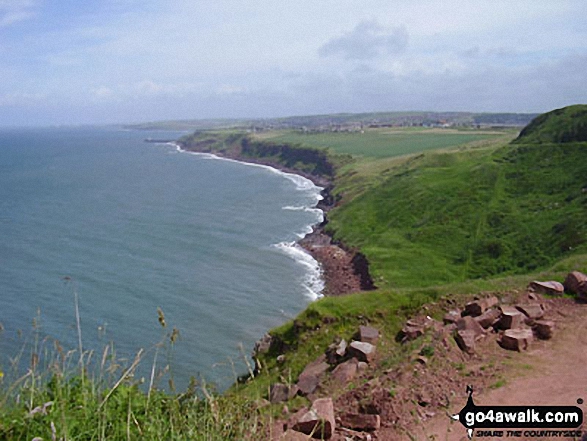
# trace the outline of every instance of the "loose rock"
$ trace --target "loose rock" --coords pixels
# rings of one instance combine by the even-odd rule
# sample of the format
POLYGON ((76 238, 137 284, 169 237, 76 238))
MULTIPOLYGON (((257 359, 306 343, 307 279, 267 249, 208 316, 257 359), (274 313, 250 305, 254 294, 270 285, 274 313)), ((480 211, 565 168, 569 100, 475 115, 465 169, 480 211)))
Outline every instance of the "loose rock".
POLYGON ((373 327, 367 326, 360 326, 359 331, 359 341, 368 343, 376 345, 379 338, 379 331, 373 327))
POLYGON ((573 271, 567 275, 563 285, 566 291, 573 294, 583 295, 587 295, 587 275, 584 274, 578 271, 573 271))
POLYGON ((533 334, 531 329, 507 329, 501 337, 500 342, 501 346, 506 349, 518 351, 527 350, 530 344, 533 340, 533 334))
POLYGON ((312 434, 313 438, 328 439, 332 436, 335 429, 335 420, 332 398, 322 398, 314 401, 310 410, 307 412, 293 424, 293 430, 309 435, 312 434))
POLYGON ((300 377, 305 376, 311 375, 319 377, 330 368, 329 364, 326 361, 326 355, 322 355, 315 360, 307 365, 304 370, 300 375, 300 377))
POLYGON ((279 441, 306 441, 311 439, 310 437, 298 431, 293 430, 289 428, 284 434, 279 437, 279 441))
POLYGON ((554 281, 550 281, 542 282, 538 281, 534 281, 529 284, 529 289, 535 292, 552 295, 562 295, 564 292, 564 287, 561 283, 554 281))
POLYGON ((456 310, 452 310, 445 314, 443 318, 443 322, 445 325, 450 324, 456 323, 461 317, 460 311, 456 310))
POLYGON ((317 388, 319 384, 319 378, 314 375, 307 375, 305 376, 300 376, 296 385, 298 389, 298 394, 304 396, 312 394, 317 388))
POLYGON ((460 349, 470 355, 474 354, 475 350, 475 332, 471 330, 458 330, 455 335, 455 339, 460 349))
POLYGON ((544 314, 544 312, 540 304, 536 304, 518 305, 515 307, 529 318, 532 319, 537 319, 541 318, 544 314))
POLYGON ((474 318, 481 326, 482 328, 486 329, 493 325, 498 321, 501 316, 501 310, 494 308, 492 308, 487 310, 480 316, 474 318))
POLYGON ((355 341, 350 344, 349 351, 348 351, 351 356, 356 357, 359 361, 363 361, 368 363, 372 362, 375 356, 376 348, 375 346, 369 343, 363 342, 359 342, 355 341))
POLYGON ((535 322, 535 323, 533 328, 538 338, 546 340, 551 338, 554 332, 555 324, 553 321, 545 320, 539 320, 535 322))
POLYGON ((363 431, 372 431, 379 430, 381 424, 380 415, 364 414, 351 413, 347 413, 340 416, 341 425, 346 428, 363 431))
POLYGON ((332 375, 332 379, 337 382, 342 384, 346 384, 353 379, 356 375, 358 368, 358 359, 354 358, 339 365, 333 370, 332 375))
POLYGON ((281 383, 277 383, 270 386, 269 399, 270 403, 274 404, 287 401, 289 398, 290 388, 286 385, 281 383))
POLYGON ((482 338, 485 334, 485 332, 481 325, 472 317, 466 316, 458 320, 456 324, 458 331, 464 331, 464 330, 473 332, 476 340, 482 338))
POLYGON ((497 328, 505 330, 518 328, 523 325, 524 321, 524 316, 519 310, 514 307, 504 306, 500 307, 502 312, 502 316, 496 325, 497 328))
POLYGON ((466 315, 470 315, 474 317, 478 316, 484 313, 487 309, 492 307, 498 304, 498 299, 494 296, 487 298, 473 301, 466 304, 464 312, 466 315))

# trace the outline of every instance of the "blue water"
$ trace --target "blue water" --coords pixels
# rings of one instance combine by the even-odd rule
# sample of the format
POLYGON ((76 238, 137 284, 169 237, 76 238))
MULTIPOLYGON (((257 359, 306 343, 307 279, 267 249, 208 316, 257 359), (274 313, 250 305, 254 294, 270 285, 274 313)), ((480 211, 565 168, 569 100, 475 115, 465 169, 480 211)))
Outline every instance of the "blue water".
MULTIPOLYGON (((235 380, 234 375, 244 373, 243 357, 249 355, 254 343, 263 333, 299 313, 322 289, 316 262, 291 244, 322 218, 319 210, 311 209, 317 201, 319 189, 304 179, 261 167, 182 152, 171 145, 144 143, 144 138, 175 138, 182 134, 80 128, 72 129, 0 130, 0 322, 4 328, 0 335, 0 363, 3 370, 35 334, 56 338, 65 349, 78 349, 74 295, 79 297, 83 350, 99 353, 112 341, 119 357, 131 359, 141 348, 148 350, 138 374, 148 377, 155 354, 154 346, 176 327, 181 334, 172 351, 172 373, 178 389, 186 386, 191 376, 203 376, 223 389, 235 380), (167 328, 159 326, 157 309, 164 311, 167 328)), ((170 361, 168 351, 160 351, 157 368, 170 361)))

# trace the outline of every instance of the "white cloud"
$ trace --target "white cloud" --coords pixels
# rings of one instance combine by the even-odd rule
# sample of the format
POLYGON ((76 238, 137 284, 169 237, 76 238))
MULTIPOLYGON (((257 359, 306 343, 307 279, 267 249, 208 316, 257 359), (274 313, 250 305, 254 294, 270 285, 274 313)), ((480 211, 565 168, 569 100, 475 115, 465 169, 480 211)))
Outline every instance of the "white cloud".
POLYGON ((363 60, 376 58, 381 55, 392 54, 396 54, 404 51, 408 44, 409 36, 407 30, 404 26, 387 29, 383 27, 374 20, 360 22, 352 31, 348 32, 341 36, 332 39, 319 48, 319 56, 324 57, 338 55, 348 60, 363 60))
POLYGON ((36 15, 36 8, 39 4, 35 1, 31 0, 0 0, 0 28, 9 26, 22 21, 30 19, 36 15))

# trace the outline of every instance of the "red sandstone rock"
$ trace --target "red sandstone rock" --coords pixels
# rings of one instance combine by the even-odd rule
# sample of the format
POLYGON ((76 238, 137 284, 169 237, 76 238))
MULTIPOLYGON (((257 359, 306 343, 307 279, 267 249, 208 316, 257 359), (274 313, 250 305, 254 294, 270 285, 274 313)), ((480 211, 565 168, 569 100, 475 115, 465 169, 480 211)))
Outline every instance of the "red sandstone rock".
POLYGON ((286 385, 281 383, 277 383, 270 386, 269 399, 270 403, 274 404, 287 401, 289 398, 290 388, 286 385))
POLYGON ((328 370, 330 366, 326 361, 326 355, 322 355, 315 360, 307 365, 304 370, 300 375, 300 377, 308 375, 313 375, 318 377, 328 370))
POLYGON ((538 281, 534 281, 529 284, 529 289, 536 292, 544 294, 557 295, 562 295, 564 292, 564 287, 561 283, 554 281, 550 281, 542 282, 538 281))
POLYGON ((471 330, 458 330, 455 335, 455 340, 461 350, 471 355, 475 353, 475 332, 471 330))
POLYGON ((306 375, 304 376, 300 376, 296 385, 298 390, 298 395, 306 396, 312 394, 317 388, 319 384, 319 380, 317 376, 313 375, 306 375))
POLYGON ((534 330, 538 338, 543 339, 550 339, 552 336, 554 331, 555 325, 554 321, 544 320, 539 320, 534 323, 533 331, 534 330))
POLYGON ((541 318, 544 314, 544 312, 540 304, 534 303, 535 304, 517 305, 516 307, 518 310, 525 314, 528 318, 533 319, 537 319, 541 318))
POLYGON ((456 323, 461 317, 460 311, 456 310, 452 310, 445 314, 443 318, 443 322, 445 325, 448 324, 456 323))
POLYGON ((310 437, 298 431, 293 430, 289 429, 281 435, 278 439, 280 441, 306 441, 311 439, 310 437))
POLYGON ((473 332, 476 340, 483 337, 485 334, 485 332, 481 325, 472 317, 466 316, 459 319, 456 323, 458 331, 463 331, 465 330, 473 332))
POLYGON ((376 345, 379 338, 379 331, 373 327, 367 326, 360 326, 359 331, 359 341, 368 343, 376 345))
POLYGON ((335 421, 333 403, 331 398, 322 398, 314 401, 310 410, 298 419, 293 425, 293 430, 321 439, 329 439, 335 431, 335 421))
POLYGON ((354 358, 339 365, 333 370, 332 375, 332 379, 337 382, 342 384, 346 384, 353 379, 356 375, 358 368, 358 359, 354 358))
POLYGON ((506 330, 507 329, 513 329, 518 328, 523 325, 524 321, 524 316, 519 310, 514 307, 505 306, 501 306, 502 315, 499 321, 496 325, 497 328, 506 330))
POLYGON ((498 321, 502 314, 499 309, 492 308, 487 310, 481 315, 474 318, 474 320, 480 324, 482 328, 486 329, 493 325, 498 321))
POLYGON ((342 426, 351 429, 362 431, 372 431, 379 430, 381 423, 379 415, 365 414, 347 413, 340 416, 340 421, 342 426))
POLYGON ((494 296, 487 298, 473 301, 466 304, 464 312, 466 315, 470 315, 474 317, 478 316, 484 313, 487 309, 492 307, 498 304, 498 299, 494 296))
POLYGON ((563 285, 566 291, 573 294, 578 294, 583 295, 587 294, 587 275, 577 271, 573 271, 567 275, 563 285))
POLYGON ((500 342, 501 346, 506 349, 519 351, 520 352, 527 349, 533 340, 533 334, 531 329, 507 329, 501 337, 500 342))
POLYGON ((355 341, 350 344, 348 353, 352 356, 355 357, 360 361, 363 361, 368 363, 372 362, 375 356, 376 348, 375 346, 369 343, 363 342, 359 342, 355 341))

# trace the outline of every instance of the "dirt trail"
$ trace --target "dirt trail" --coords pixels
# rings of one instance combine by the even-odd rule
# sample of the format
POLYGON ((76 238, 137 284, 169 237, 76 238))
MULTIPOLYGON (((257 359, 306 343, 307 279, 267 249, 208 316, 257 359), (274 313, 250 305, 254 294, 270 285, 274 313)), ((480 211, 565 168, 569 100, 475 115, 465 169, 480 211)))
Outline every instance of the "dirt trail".
MULTIPOLYGON (((584 412, 584 421, 587 408, 587 305, 574 304, 560 309, 558 314, 560 318, 557 322, 557 329, 551 341, 538 341, 534 343, 531 350, 525 353, 514 354, 512 366, 506 370, 506 385, 474 396, 476 405, 577 405, 577 400, 581 398, 586 403, 579 406, 584 412)), ((452 422, 446 414, 435 417, 411 435, 414 440, 459 441, 466 438, 465 428, 459 422, 452 422)), ((465 403, 456 404, 449 409, 453 413, 458 413, 465 403)), ((473 439, 492 440, 501 439, 524 440, 528 438, 481 438, 474 437, 473 439)), ((534 441, 544 440, 552 438, 529 438, 534 441)), ((572 438, 553 438, 559 440, 572 438)))

